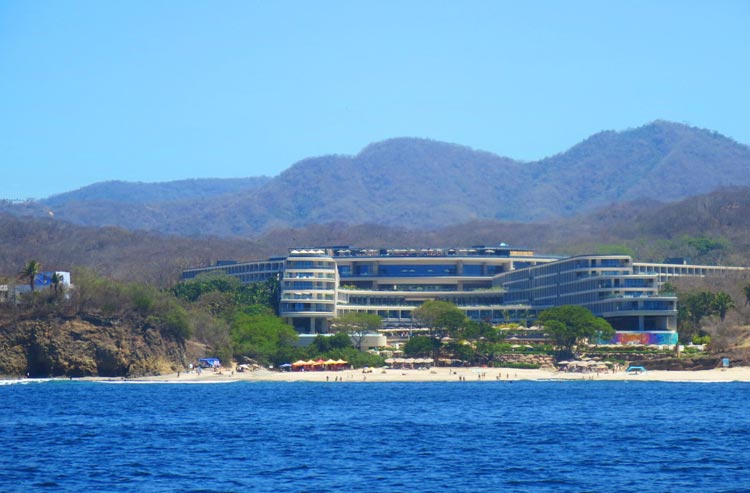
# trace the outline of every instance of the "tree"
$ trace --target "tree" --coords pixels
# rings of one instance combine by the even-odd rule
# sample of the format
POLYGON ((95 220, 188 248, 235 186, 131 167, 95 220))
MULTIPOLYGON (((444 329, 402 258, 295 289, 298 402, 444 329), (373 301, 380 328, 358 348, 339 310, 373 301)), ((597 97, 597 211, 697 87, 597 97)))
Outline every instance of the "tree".
POLYGON ((700 291, 702 292, 684 293, 680 293, 679 297, 678 314, 678 321, 682 324, 687 323, 696 328, 699 324, 701 319, 714 313, 714 304, 715 294, 709 291, 700 291))
POLYGON ((469 321, 464 312, 459 309, 455 304, 446 301, 434 300, 430 300, 413 310, 412 317, 416 322, 430 329, 430 336, 434 338, 433 349, 432 356, 437 364, 440 358, 441 342, 442 338, 448 335, 455 335, 462 329, 468 325, 469 321))
MULTIPOLYGON (((181 298, 191 303, 198 302, 204 299, 213 300, 228 300, 234 305, 263 305, 272 308, 274 313, 278 313, 279 292, 280 286, 279 280, 274 277, 261 282, 254 282, 243 284, 238 278, 222 272, 212 272, 199 275, 193 279, 182 282, 173 287, 172 291, 176 297, 181 298)), ((230 317, 234 315, 230 310, 222 315, 230 317)))
POLYGON ((724 321, 728 310, 729 310, 735 307, 735 303, 731 296, 725 292, 721 291, 722 292, 715 293, 713 299, 712 308, 714 312, 718 314, 721 320, 724 321))
POLYGON ((745 305, 746 307, 749 303, 750 305, 750 284, 749 284, 745 286, 744 285, 743 291, 746 298, 745 305))
POLYGON ((430 329, 433 336, 442 337, 448 335, 453 335, 460 329, 465 327, 469 321, 464 312, 459 309, 455 304, 445 301, 431 300, 424 303, 419 307, 413 310, 412 317, 420 324, 430 329))
POLYGON ((63 281, 63 277, 59 274, 56 272, 52 274, 51 281, 51 288, 54 290, 55 296, 58 296, 58 292, 60 288, 60 286, 63 281))
POLYGON ((544 328, 546 334, 552 337, 562 356, 568 357, 572 355, 574 346, 585 340, 601 341, 610 339, 615 335, 615 331, 607 321, 601 318, 594 316, 592 312, 585 307, 573 305, 564 305, 546 310, 540 313, 538 320, 544 328))
POLYGON ((454 333, 454 335, 461 339, 473 341, 480 340, 486 340, 492 342, 496 342, 504 338, 504 334, 487 322, 478 322, 471 320, 467 320, 463 327, 454 333))
POLYGON ((666 282, 661 285, 659 292, 660 294, 665 293, 676 293, 677 291, 676 287, 670 282, 666 282))
POLYGON ((417 335, 410 338, 404 346, 404 354, 409 357, 424 357, 431 356, 437 349, 440 343, 437 339, 427 336, 421 336, 417 335))
POLYGON ((201 274, 193 279, 179 283, 172 290, 175 296, 190 302, 194 302, 203 295, 207 293, 216 291, 237 293, 241 288, 241 281, 237 278, 222 272, 210 272, 201 274))
POLYGON ((26 279, 29 283, 32 293, 35 289, 35 285, 34 283, 36 275, 40 272, 42 265, 38 261, 34 260, 29 260, 22 270, 19 274, 19 279, 26 279))
POLYGON ((727 249, 730 245, 729 241, 724 238, 712 238, 707 236, 691 237, 686 235, 682 237, 682 241, 697 252, 698 256, 702 256, 714 250, 720 250, 727 249))
POLYGON ((349 335, 355 347, 360 350, 366 334, 376 333, 382 326, 382 319, 377 315, 360 312, 348 312, 336 318, 332 322, 332 326, 335 332, 339 333, 342 332, 349 335))
POLYGON ((464 365, 473 361, 478 356, 475 350, 468 342, 454 342, 447 343, 446 348, 446 352, 456 359, 460 360, 464 365))
POLYGON ((679 293, 678 316, 678 327, 681 341, 690 341, 696 335, 700 336, 705 335, 700 328, 702 319, 714 315, 718 315, 723 322, 728 311, 736 306, 734 301, 729 294, 722 291, 716 293, 709 291, 699 291, 701 292, 683 293, 679 293))
POLYGON ((325 354, 331 351, 331 350, 344 349, 352 347, 352 341, 348 334, 344 332, 340 332, 333 335, 328 335, 318 334, 310 346, 315 349, 317 353, 325 354))
POLYGON ((293 328, 274 315, 271 308, 256 305, 245 309, 236 315, 231 328, 231 334, 235 356, 243 355, 265 363, 271 362, 278 364, 280 355, 293 346, 298 337, 293 328))

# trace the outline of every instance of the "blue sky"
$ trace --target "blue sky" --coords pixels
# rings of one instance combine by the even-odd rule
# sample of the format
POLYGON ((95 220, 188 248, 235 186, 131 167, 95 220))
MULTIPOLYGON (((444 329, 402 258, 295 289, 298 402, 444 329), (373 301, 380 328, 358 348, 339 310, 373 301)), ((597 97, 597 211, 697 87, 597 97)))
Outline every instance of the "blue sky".
POLYGON ((189 178, 276 175, 302 158, 330 154, 354 154, 370 143, 393 137, 412 136, 452 142, 518 159, 533 160, 563 151, 601 129, 624 130, 661 118, 715 130, 745 144, 750 143, 750 63, 750 2, 742 1, 424 1, 109 1, 50 1, 2 0, 0 8, 0 198, 41 198, 105 180, 157 182, 189 178))

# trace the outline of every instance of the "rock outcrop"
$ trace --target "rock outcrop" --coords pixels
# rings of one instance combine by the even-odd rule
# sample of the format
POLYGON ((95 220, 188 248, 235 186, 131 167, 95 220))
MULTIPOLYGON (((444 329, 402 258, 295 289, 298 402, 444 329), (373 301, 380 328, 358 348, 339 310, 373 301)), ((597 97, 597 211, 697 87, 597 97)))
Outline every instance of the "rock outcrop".
POLYGON ((17 376, 28 374, 32 377, 71 376, 134 377, 172 372, 185 367, 187 362, 185 343, 168 334, 164 334, 146 323, 88 316, 81 318, 48 318, 25 320, 0 325, 0 375, 17 376))

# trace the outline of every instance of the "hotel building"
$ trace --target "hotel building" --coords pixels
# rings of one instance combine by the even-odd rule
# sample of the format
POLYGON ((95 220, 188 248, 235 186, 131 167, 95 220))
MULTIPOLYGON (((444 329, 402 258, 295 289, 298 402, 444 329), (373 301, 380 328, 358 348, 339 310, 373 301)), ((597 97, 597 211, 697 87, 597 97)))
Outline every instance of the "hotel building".
POLYGON ((673 344, 677 342, 676 324, 677 300, 673 294, 659 292, 659 286, 674 276, 714 276, 747 271, 743 268, 639 263, 624 255, 591 255, 566 258, 537 255, 532 251, 501 245, 465 248, 401 249, 397 248, 375 249, 340 247, 291 249, 286 257, 276 257, 257 262, 219 262, 216 266, 190 269, 183 272, 182 280, 189 280, 202 273, 219 271, 237 277, 245 283, 277 278, 280 284, 279 315, 303 334, 326 333, 332 319, 348 312, 364 312, 380 315, 385 327, 409 327, 413 325, 412 311, 427 300, 441 300, 453 303, 471 319, 491 323, 514 322, 532 322, 541 311, 556 306, 571 304, 585 306, 598 316, 605 318, 617 331, 616 341, 622 343, 673 344))

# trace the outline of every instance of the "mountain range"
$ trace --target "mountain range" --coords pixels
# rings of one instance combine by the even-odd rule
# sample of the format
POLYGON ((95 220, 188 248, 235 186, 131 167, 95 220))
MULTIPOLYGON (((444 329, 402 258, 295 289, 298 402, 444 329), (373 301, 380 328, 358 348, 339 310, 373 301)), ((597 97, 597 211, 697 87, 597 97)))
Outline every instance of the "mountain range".
POLYGON ((355 156, 335 155, 304 159, 277 176, 236 179, 200 179, 161 183, 104 182, 25 204, 1 203, 0 212, 18 216, 52 217, 78 225, 98 227, 109 226, 183 236, 206 236, 256 238, 278 229, 299 228, 321 224, 358 225, 365 224, 424 231, 486 221, 525 223, 566 220, 622 203, 641 204, 672 202, 731 186, 750 186, 750 148, 712 131, 664 121, 656 121, 631 130, 599 132, 564 152, 534 162, 524 162, 450 143, 401 137, 369 145, 355 156))
POLYGON ((327 223, 271 231, 252 239, 229 237, 180 237, 142 231, 127 231, 120 228, 79 226, 52 218, 19 217, 0 213, 0 285, 4 278, 12 280, 29 259, 41 261, 45 270, 72 270, 80 266, 119 280, 145 282, 159 286, 169 286, 177 281, 182 270, 189 267, 208 266, 221 259, 257 260, 283 254, 290 248, 303 246, 348 245, 371 247, 399 246, 412 247, 454 247, 505 242, 515 247, 528 248, 547 254, 629 253, 641 261, 661 261, 666 257, 686 257, 700 264, 750 265, 750 187, 734 187, 666 204, 642 201, 616 204, 577 217, 534 223, 522 223, 478 220, 431 230, 419 230, 373 224, 349 225, 342 223, 327 223))

